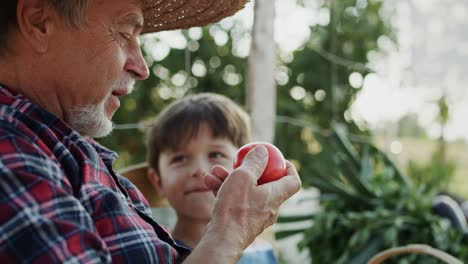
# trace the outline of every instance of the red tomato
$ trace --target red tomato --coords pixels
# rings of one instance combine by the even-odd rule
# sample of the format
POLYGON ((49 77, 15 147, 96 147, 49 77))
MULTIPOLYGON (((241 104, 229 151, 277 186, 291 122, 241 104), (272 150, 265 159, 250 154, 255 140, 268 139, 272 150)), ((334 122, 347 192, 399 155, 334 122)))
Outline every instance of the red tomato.
POLYGON ((287 174, 287 172, 285 160, 280 150, 275 146, 269 143, 265 142, 252 142, 241 147, 237 152, 236 158, 234 162, 234 169, 238 167, 242 164, 244 158, 249 151, 256 146, 261 145, 267 148, 268 152, 268 161, 265 169, 262 175, 258 180, 258 184, 262 184, 280 179, 287 174))

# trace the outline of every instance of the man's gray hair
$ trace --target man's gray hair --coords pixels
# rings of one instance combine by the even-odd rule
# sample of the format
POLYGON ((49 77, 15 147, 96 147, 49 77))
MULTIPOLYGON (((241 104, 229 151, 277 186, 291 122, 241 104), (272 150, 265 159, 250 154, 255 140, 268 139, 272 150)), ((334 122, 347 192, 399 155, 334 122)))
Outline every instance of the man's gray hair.
POLYGON ((86 11, 89 5, 92 0, 49 0, 51 3, 69 26, 77 27, 86 20, 86 11))
MULTIPOLYGON (((6 56, 9 51, 8 43, 11 37, 11 33, 17 30, 17 18, 16 16, 17 0, 0 0, 0 57, 6 56)), ((87 9, 92 0, 46 0, 55 8, 66 24, 72 27, 78 27, 80 24, 85 22, 87 9)))

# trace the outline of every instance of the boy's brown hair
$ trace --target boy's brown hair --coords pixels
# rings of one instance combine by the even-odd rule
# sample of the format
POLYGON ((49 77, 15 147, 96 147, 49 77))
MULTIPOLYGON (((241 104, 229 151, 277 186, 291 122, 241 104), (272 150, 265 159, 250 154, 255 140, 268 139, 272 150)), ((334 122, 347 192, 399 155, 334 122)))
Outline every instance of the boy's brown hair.
POLYGON ((156 118, 148 131, 147 138, 147 159, 149 167, 158 171, 159 159, 160 153, 167 150, 176 151, 186 144, 197 135, 201 126, 205 124, 210 128, 215 138, 225 138, 231 141, 234 146, 239 147, 250 141, 250 119, 247 113, 238 105, 228 98, 222 95, 211 93, 202 93, 182 98, 173 102, 160 113, 156 118))

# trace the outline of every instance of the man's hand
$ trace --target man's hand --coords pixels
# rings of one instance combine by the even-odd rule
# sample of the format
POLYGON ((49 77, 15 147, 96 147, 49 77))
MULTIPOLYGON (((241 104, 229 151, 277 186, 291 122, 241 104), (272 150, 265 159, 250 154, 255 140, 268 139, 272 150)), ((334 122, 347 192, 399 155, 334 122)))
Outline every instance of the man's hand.
POLYGON ((213 263, 235 263, 244 249, 266 228, 274 223, 277 218, 279 207, 282 203, 300 189, 301 183, 296 170, 292 164, 287 161, 288 175, 278 180, 257 186, 257 181, 265 168, 268 158, 268 153, 265 147, 257 146, 248 153, 241 166, 236 169, 230 174, 222 167, 217 166, 212 169, 212 174, 206 175, 204 179, 206 186, 217 193, 215 205, 211 220, 201 241, 187 261, 193 260, 197 257, 205 257, 213 263), (213 255, 208 252, 218 252, 213 255), (200 250, 206 253, 199 252, 200 250))

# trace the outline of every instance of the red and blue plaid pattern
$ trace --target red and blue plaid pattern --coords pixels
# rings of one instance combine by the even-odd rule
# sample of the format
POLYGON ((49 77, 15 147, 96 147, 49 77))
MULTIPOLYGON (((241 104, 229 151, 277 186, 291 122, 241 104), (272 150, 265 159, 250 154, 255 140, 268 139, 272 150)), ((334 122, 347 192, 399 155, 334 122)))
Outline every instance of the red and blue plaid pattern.
POLYGON ((117 155, 91 139, 84 138, 52 114, 34 104, 21 94, 17 94, 0 85, 0 262, 5 263, 158 263, 177 263, 189 254, 189 250, 176 244, 169 234, 160 226, 151 219, 148 204, 142 194, 127 179, 116 174, 111 167, 117 155))

